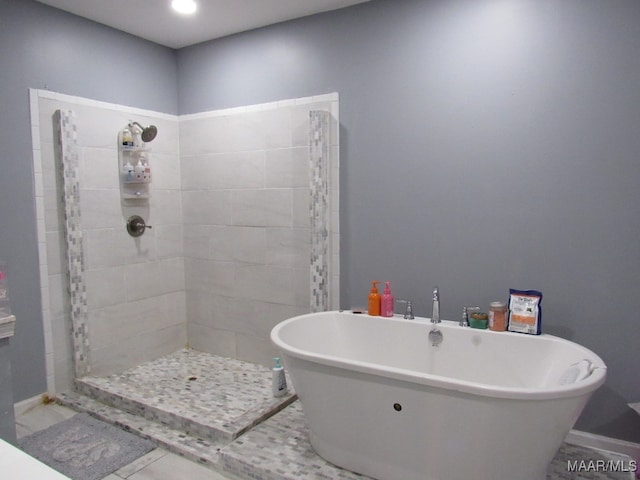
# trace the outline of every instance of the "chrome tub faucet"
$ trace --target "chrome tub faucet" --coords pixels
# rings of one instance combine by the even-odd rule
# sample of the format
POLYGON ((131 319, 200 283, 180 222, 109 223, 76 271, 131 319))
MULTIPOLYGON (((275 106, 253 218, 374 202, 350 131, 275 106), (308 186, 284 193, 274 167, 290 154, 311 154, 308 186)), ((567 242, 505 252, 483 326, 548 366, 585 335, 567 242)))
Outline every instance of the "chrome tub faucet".
POLYGON ((433 306, 432 310, 431 323, 437 324, 441 323, 440 316, 440 304, 439 293, 439 289, 436 285, 433 290, 433 306))
MULTIPOLYGON (((439 290, 437 286, 433 290, 433 306, 431 320, 431 324, 436 324, 441 323, 440 316, 440 307, 439 290)), ((442 343, 443 339, 443 335, 441 331, 435 325, 428 334, 429 340, 434 347, 438 347, 442 343)))

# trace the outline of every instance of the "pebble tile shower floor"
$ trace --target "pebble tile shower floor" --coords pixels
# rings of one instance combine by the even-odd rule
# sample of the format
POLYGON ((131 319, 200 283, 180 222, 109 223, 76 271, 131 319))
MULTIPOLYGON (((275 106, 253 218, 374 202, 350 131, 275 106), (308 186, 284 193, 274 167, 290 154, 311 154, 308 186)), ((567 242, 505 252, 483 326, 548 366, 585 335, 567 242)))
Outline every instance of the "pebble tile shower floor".
MULTIPOLYGON (((351 480, 368 478, 333 466, 315 454, 310 444, 301 407, 294 392, 282 398, 273 398, 271 392, 271 372, 266 367, 185 349, 118 374, 105 377, 85 377, 77 382, 78 393, 61 394, 59 402, 80 411, 87 411, 97 417, 157 442, 160 446, 226 474, 242 479, 279 480, 351 480)), ((568 461, 607 459, 629 461, 628 457, 572 445, 564 444, 549 467, 548 480, 619 480, 633 478, 627 472, 567 472, 568 461)))
POLYGON ((108 404, 124 408, 130 412, 177 427, 189 433, 214 440, 221 439, 232 440, 253 426, 281 409, 295 399, 293 393, 281 398, 273 398, 271 387, 271 371, 263 366, 208 354, 185 349, 120 373, 103 378, 97 377, 86 377, 77 382, 78 391, 108 404))

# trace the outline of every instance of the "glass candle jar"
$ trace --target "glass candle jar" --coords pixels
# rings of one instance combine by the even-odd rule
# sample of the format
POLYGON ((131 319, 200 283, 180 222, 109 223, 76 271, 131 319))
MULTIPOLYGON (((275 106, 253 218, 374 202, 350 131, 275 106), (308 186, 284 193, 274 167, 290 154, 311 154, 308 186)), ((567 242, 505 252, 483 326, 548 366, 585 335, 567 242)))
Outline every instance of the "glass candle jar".
POLYGON ((506 331, 507 327, 507 307, 505 302, 491 302, 489 308, 489 329, 495 331, 506 331))

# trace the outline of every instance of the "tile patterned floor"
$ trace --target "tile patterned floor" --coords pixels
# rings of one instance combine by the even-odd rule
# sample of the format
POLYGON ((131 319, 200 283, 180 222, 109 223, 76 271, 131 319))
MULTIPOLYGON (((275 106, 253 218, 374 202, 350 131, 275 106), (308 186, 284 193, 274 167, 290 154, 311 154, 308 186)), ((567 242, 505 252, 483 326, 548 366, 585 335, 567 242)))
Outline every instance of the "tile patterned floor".
MULTIPOLYGON (((352 480, 370 480, 369 478, 335 467, 315 454, 308 439, 307 430, 300 402, 296 402, 281 412, 267 420, 224 448, 220 452, 220 467, 222 472, 245 478, 258 478, 262 480, 325 480, 329 479, 352 480)), ((606 461, 620 462, 628 468, 630 458, 626 456, 564 443, 548 469, 547 480, 629 480, 634 478, 631 472, 569 471, 568 462, 572 465, 579 465, 583 461, 588 469, 589 462, 606 461)))
POLYGON ((221 472, 235 475, 241 478, 258 478, 262 480, 325 480, 329 479, 350 480, 365 480, 370 478, 334 466, 317 455, 313 450, 307 436, 307 428, 299 400, 219 451, 221 472))
MULTIPOLYGON (((193 480, 231 480, 230 478, 203 466, 161 448, 158 448, 107 476, 104 480, 182 480, 186 479, 193 480)), ((50 404, 48 405, 40 405, 21 414, 16 417, 16 428, 18 439, 41 430, 75 415, 77 412, 60 405, 50 404)))
MULTIPOLYGON (((272 480, 364 480, 368 478, 331 465, 315 454, 309 442, 306 425, 300 404, 293 395, 284 400, 271 396, 271 372, 264 367, 187 350, 181 351, 108 378, 84 378, 81 384, 87 393, 95 394, 98 399, 117 405, 120 401, 134 412, 126 412, 82 395, 68 394, 62 396, 62 401, 79 410, 87 410, 100 418, 157 441, 164 449, 178 453, 188 459, 204 465, 229 478, 272 480), (190 423, 212 428, 221 432, 212 438, 200 435, 201 431, 190 423)), ((549 468, 548 480, 630 480, 634 475, 627 472, 569 471, 567 463, 598 461, 628 462, 630 457, 572 445, 564 444, 549 468)), ((139 478, 162 478, 153 473, 139 478)))

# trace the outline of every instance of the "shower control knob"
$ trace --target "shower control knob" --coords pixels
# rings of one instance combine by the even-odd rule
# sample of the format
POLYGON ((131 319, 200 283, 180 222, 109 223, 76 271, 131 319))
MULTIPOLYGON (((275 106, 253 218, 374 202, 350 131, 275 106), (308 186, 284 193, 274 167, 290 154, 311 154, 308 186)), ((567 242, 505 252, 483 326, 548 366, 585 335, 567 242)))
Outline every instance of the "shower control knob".
POLYGON ((143 218, 137 215, 132 215, 127 221, 126 227, 127 231, 130 235, 134 237, 138 237, 142 235, 147 228, 152 228, 152 226, 146 224, 143 218))

